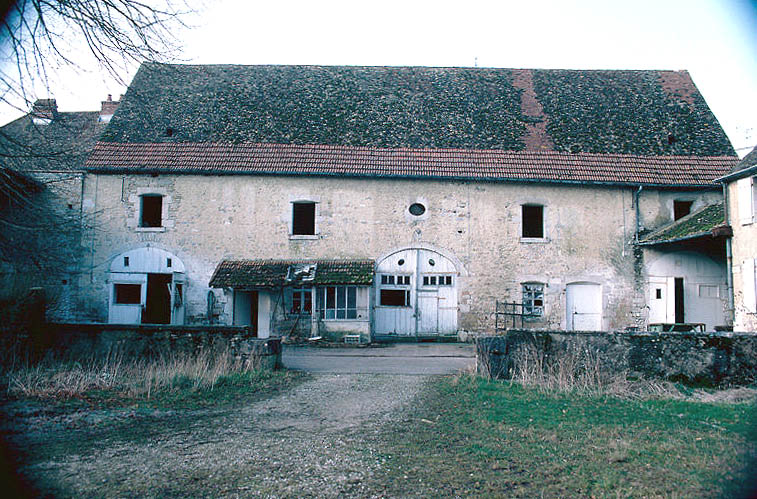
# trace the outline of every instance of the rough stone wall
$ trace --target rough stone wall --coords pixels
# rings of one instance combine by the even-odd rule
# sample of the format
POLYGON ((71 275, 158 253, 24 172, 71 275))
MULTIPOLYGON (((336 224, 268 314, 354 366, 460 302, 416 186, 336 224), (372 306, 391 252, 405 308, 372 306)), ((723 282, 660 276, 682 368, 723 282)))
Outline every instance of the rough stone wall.
MULTIPOLYGON (((64 358, 90 360, 94 358, 150 358, 163 355, 194 354, 210 349, 229 350, 234 357, 242 361, 251 363, 254 368, 277 369, 282 367, 281 358, 282 348, 280 338, 257 339, 248 327, 232 326, 207 326, 201 327, 179 326, 130 326, 118 325, 49 323, 45 325, 33 340, 33 346, 41 356, 46 350, 64 358)), ((6 352, 33 338, 25 334, 12 334, 5 332, 0 343, 6 352), (12 342, 22 342, 12 346, 12 342)))
POLYGON ((627 375, 641 375, 686 382, 712 385, 749 384, 757 380, 757 335, 745 333, 648 333, 511 330, 502 336, 483 336, 476 338, 477 369, 480 374, 505 379, 509 379, 519 367, 518 362, 538 360, 538 364, 547 369, 563 360, 596 363, 603 373, 627 375))
MULTIPOLYGON (((572 282, 593 282, 602 285, 603 329, 620 328, 635 324, 630 315, 638 301, 632 245, 635 227, 634 190, 609 187, 455 181, 266 176, 122 175, 89 175, 85 183, 84 208, 98 229, 87 232, 84 242, 89 251, 83 260, 90 273, 81 284, 101 321, 107 317, 107 270, 112 259, 124 251, 149 244, 168 250, 182 260, 187 270, 187 322, 196 324, 206 319, 207 283, 221 258, 379 258, 394 249, 422 245, 439 248, 455 256, 465 268, 464 276, 459 277, 459 329, 484 332, 493 326, 494 299, 521 302, 521 282, 545 282, 545 316, 532 327, 549 328, 565 327, 565 286, 572 282), (152 189, 167 195, 167 227, 160 231, 140 231, 135 226, 138 206, 133 197, 152 189), (308 200, 317 202, 317 238, 290 238, 291 201, 308 200), (545 238, 537 242, 521 239, 521 204, 544 204, 545 238), (409 204, 422 201, 428 210, 422 218, 408 214, 409 204)), ((655 219, 654 212, 666 203, 645 201, 644 213, 655 219)), ((216 293, 220 302, 226 299, 224 293, 216 293)), ((230 324, 230 317, 223 316, 220 321, 230 324)))
POLYGON ((734 306, 734 330, 757 331, 757 314, 751 313, 744 307, 743 264, 744 260, 757 258, 757 223, 742 224, 739 215, 737 182, 728 183, 728 209, 731 226, 733 230, 732 245, 732 262, 734 306))
MULTIPOLYGON (((40 287, 45 289, 48 317, 53 320, 80 320, 81 303, 77 300, 79 276, 83 268, 81 241, 82 228, 88 222, 81 217, 82 182, 83 174, 75 172, 25 172, 45 186, 41 192, 33 195, 30 205, 18 208, 16 212, 18 226, 34 227, 33 231, 25 228, 20 234, 19 247, 22 256, 7 264, 0 266, 0 300, 14 299, 27 293, 30 288, 40 287)), ((5 227, 5 237, 14 237, 12 228, 5 227)))

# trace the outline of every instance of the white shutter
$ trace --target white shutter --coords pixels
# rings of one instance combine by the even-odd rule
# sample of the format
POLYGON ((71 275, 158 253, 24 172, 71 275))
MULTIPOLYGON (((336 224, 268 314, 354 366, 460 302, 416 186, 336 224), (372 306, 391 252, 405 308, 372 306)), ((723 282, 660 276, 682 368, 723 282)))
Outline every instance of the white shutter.
POLYGON ((741 179, 737 180, 738 204, 739 221, 743 225, 752 223, 753 219, 753 210, 752 187, 753 177, 749 177, 741 179))
POLYGON ((755 280, 755 259, 748 259, 743 262, 741 276, 742 280, 743 296, 744 307, 748 313, 753 313, 757 312, 757 288, 755 280))

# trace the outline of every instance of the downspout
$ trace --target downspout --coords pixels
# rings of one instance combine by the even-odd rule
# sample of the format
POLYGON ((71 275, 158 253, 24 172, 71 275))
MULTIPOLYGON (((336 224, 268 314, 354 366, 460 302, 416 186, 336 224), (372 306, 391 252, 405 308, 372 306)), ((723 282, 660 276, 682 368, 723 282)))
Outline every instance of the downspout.
POLYGON ((634 194, 634 200, 636 220, 635 234, 634 238, 635 242, 639 242, 639 235, 641 224, 640 220, 640 216, 639 197, 643 189, 643 185, 639 185, 638 190, 634 194))
MULTIPOLYGON (((728 304, 726 321, 730 321, 730 325, 733 325, 735 319, 734 308, 734 299, 732 266, 732 241, 731 237, 726 237, 726 264, 727 268, 726 272, 727 284, 727 294, 728 304)), ((723 187, 724 211, 724 222, 730 226, 730 217, 728 197, 728 189, 726 183, 721 181, 722 189, 723 187)))

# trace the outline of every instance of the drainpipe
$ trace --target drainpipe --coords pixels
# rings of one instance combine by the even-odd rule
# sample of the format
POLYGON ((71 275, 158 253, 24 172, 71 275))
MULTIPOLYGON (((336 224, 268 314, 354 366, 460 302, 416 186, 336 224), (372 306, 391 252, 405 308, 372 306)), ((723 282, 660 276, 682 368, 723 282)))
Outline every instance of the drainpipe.
MULTIPOLYGON (((727 281, 727 293, 728 303, 727 316, 726 320, 730 320, 730 323, 733 324, 735 319, 734 308, 733 278, 732 273, 732 241, 731 237, 727 237, 725 242, 726 244, 726 261, 727 269, 726 273, 727 281)), ((727 186, 725 182, 721 182, 723 190, 724 214, 724 222, 730 226, 730 217, 727 186)))
POLYGON ((638 242, 639 238, 639 233, 641 224, 640 221, 640 216, 639 197, 643 189, 643 185, 639 185, 638 190, 634 194, 634 199, 636 219, 635 239, 634 237, 635 242, 638 242))

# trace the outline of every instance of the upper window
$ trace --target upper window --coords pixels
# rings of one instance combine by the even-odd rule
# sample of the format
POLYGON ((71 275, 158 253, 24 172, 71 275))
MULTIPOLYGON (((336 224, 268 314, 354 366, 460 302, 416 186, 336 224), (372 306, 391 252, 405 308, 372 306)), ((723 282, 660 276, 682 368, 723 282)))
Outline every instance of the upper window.
POLYGON ((544 285, 540 283, 527 283, 522 285, 522 296, 523 314, 533 317, 542 317, 544 309, 544 285))
POLYGON ((162 227, 163 223, 162 217, 163 205, 163 196, 159 194, 147 194, 140 196, 140 227, 146 227, 150 228, 155 227, 162 227))
POLYGON ((747 177, 738 180, 736 183, 737 187, 737 201, 739 218, 741 225, 750 224, 755 220, 755 211, 757 211, 757 203, 755 203, 755 199, 757 192, 757 183, 754 182, 754 177, 747 177))
POLYGON ((541 205, 522 205, 522 238, 544 238, 544 207, 541 205))
POLYGON ((315 235, 316 202, 294 202, 292 205, 292 235, 315 235))
POLYGON ((688 201, 674 200, 673 206, 674 212, 674 221, 684 217, 690 213, 693 201, 688 201))

